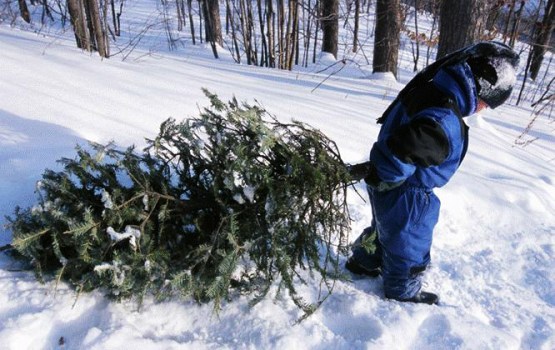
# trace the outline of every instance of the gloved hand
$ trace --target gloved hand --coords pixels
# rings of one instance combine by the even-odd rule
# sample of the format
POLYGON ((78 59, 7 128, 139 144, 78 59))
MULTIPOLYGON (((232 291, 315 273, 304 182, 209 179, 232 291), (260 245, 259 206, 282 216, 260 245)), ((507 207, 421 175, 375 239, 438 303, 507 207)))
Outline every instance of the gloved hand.
POLYGON ((381 180, 377 172, 377 170, 370 161, 366 162, 352 165, 348 165, 347 168, 348 171, 354 181, 359 181, 364 180, 366 184, 373 188, 379 192, 384 192, 398 187, 403 184, 404 181, 401 181, 393 183, 385 182, 381 180))
POLYGON ((371 164, 368 160, 367 162, 350 165, 347 165, 347 170, 351 176, 354 181, 360 181, 364 179, 369 175, 371 167, 371 164))

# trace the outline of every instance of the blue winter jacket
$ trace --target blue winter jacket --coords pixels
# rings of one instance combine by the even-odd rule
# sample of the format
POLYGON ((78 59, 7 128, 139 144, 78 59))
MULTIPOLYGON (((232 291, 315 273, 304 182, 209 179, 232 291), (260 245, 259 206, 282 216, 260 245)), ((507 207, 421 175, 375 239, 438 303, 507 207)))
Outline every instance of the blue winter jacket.
POLYGON ((458 168, 466 151, 468 143, 466 135, 467 128, 461 117, 473 114, 477 107, 476 87, 470 67, 466 63, 462 63, 441 69, 427 85, 419 87, 409 94, 409 98, 397 102, 386 116, 377 140, 370 153, 370 161, 375 169, 375 174, 380 181, 387 184, 399 184, 404 183, 418 187, 433 188, 445 185, 458 168), (439 96, 447 98, 449 105, 434 100, 439 96), (415 110, 414 105, 422 107, 415 110))

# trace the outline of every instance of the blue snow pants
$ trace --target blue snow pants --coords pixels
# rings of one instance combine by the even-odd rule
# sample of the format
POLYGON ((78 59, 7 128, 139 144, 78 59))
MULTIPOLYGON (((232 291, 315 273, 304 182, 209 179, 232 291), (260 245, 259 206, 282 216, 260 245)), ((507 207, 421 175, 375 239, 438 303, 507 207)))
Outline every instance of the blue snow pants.
POLYGON ((379 192, 369 185, 368 192, 372 208, 373 215, 372 226, 364 230, 362 236, 377 230, 376 251, 371 255, 362 247, 355 243, 353 250, 353 257, 356 262, 370 269, 378 267, 381 262, 385 297, 402 300, 414 297, 421 289, 420 275, 426 268, 430 261, 430 253, 433 231, 439 217, 440 201, 431 189, 413 186, 405 182, 402 186, 383 192, 379 192))

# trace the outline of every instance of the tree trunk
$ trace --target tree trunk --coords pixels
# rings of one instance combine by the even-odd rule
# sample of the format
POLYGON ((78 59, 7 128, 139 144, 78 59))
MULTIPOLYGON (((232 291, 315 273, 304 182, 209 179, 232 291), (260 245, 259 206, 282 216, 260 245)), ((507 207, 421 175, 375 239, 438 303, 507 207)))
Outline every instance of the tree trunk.
POLYGON ((110 57, 110 39, 109 35, 110 31, 108 16, 108 8, 109 6, 108 1, 105 0, 100 3, 103 5, 102 12, 102 18, 101 16, 102 25, 101 29, 104 40, 105 46, 105 56, 106 58, 110 57))
POLYGON ((493 32, 497 31, 496 27, 499 16, 501 13, 504 5, 503 1, 497 1, 490 9, 487 16, 486 23, 486 29, 491 32, 493 32))
POLYGON ((107 38, 103 29, 99 8, 98 0, 86 0, 88 3, 88 8, 89 12, 88 17, 89 25, 91 29, 91 36, 94 36, 96 44, 96 48, 100 56, 107 58, 108 56, 108 51, 107 38))
POLYGON ((53 17, 50 9, 47 0, 42 0, 43 9, 41 17, 41 23, 44 25, 46 22, 46 17, 48 17, 51 21, 55 21, 53 17))
POLYGON ((259 65, 268 67, 268 50, 265 33, 265 22, 263 17, 264 11, 261 9, 263 8, 262 4, 262 0, 256 0, 257 4, 258 14, 258 18, 260 31, 261 47, 261 54, 260 61, 259 65))
POLYGON ((515 14, 511 31, 509 45, 512 49, 514 46, 518 35, 521 19, 525 4, 525 1, 521 1, 519 10, 515 11, 515 14))
MULTIPOLYGON (((528 79, 527 79, 530 73, 530 68, 532 56, 533 54, 532 49, 534 45, 533 41, 536 35, 536 30, 535 26, 530 26, 529 31, 529 37, 533 39, 529 43, 530 48, 528 52, 528 56, 526 61, 526 65, 524 71, 524 75, 522 80, 522 84, 520 90, 516 103, 517 107, 519 105, 523 97, 523 93, 528 79)), ((529 19, 532 23, 539 23, 541 8, 538 7, 533 17, 529 19)), ((539 3, 543 5, 543 0, 539 3)))
POLYGON ((413 57, 414 65, 413 70, 414 72, 418 71, 418 64, 420 53, 420 46, 419 42, 420 40, 418 22, 418 0, 414 0, 414 7, 415 11, 414 15, 415 33, 415 52, 413 53, 413 57))
POLYGON ((189 19, 190 30, 191 34, 192 40, 193 45, 196 45, 195 32, 193 17, 192 0, 187 0, 187 4, 189 19))
MULTIPOLYGON (((319 19, 315 21, 314 38, 313 46, 312 51, 312 62, 313 64, 316 63, 317 52, 318 36, 319 31, 321 23, 321 21, 319 19)), ((319 0, 317 0, 315 7, 317 9, 320 7, 319 0)))
POLYGON ((277 38, 278 42, 277 45, 279 54, 278 59, 278 65, 279 69, 284 69, 284 60, 285 62, 284 55, 285 50, 284 43, 285 43, 284 36, 285 29, 284 28, 285 19, 284 12, 285 14, 284 0, 277 0, 277 38))
POLYGON ((361 0, 354 0, 355 6, 354 22, 353 37, 353 47, 352 51, 357 53, 358 47, 358 38, 359 26, 360 16, 361 0))
POLYGON ((400 0, 378 0, 376 4, 376 23, 374 49, 373 62, 373 72, 391 72, 397 77, 397 66, 398 54, 400 43, 401 18, 400 7, 400 0))
MULTIPOLYGON (((432 22, 429 40, 433 43, 435 41, 435 37, 434 37, 437 26, 438 18, 439 18, 440 0, 435 0, 430 3, 429 8, 429 12, 431 13, 432 17, 432 22)), ((431 49, 432 45, 427 45, 426 60, 426 66, 430 64, 431 53, 431 49)))
POLYGON ((235 22, 234 16, 230 2, 230 0, 226 0, 226 32, 228 31, 227 27, 231 27, 231 33, 232 47, 233 47, 235 51, 234 55, 232 51, 232 53, 235 57, 234 58, 236 62, 240 64, 241 62, 241 58, 237 37, 235 22))
POLYGON ((116 13, 115 4, 114 0, 111 0, 110 2, 112 18, 112 21, 114 29, 114 35, 119 37, 121 33, 120 26, 120 20, 121 12, 123 5, 123 1, 120 5, 120 9, 118 13, 116 13))
POLYGON ((183 0, 176 0, 176 9, 178 22, 178 26, 177 31, 182 31, 185 24, 185 9, 184 5, 183 0))
POLYGON ((338 42, 339 18, 338 14, 339 8, 339 0, 321 0, 322 11, 321 24, 323 34, 322 43, 322 51, 330 53, 337 59, 338 47, 338 42))
POLYGON ((247 20, 247 25, 248 35, 251 42, 250 47, 251 45, 251 52, 252 56, 251 58, 252 64, 256 65, 258 62, 258 44, 255 31, 253 11, 253 4, 251 0, 247 1, 246 0, 247 20))
POLYGON ((241 31, 243 39, 243 45, 245 53, 247 60, 247 64, 250 65, 252 64, 252 42, 248 25, 248 17, 246 5, 244 0, 239 0, 240 12, 239 16, 241 24, 241 31))
POLYGON ((274 68, 275 68, 275 62, 276 56, 275 49, 275 35, 274 28, 275 14, 273 8, 272 0, 266 0, 266 28, 267 32, 266 33, 268 44, 268 66, 274 68))
POLYGON ((295 56, 296 42, 298 26, 298 4, 296 0, 289 0, 288 8, 289 7, 287 24, 286 39, 286 56, 285 69, 291 70, 293 66, 293 60, 295 56))
POLYGON ((486 7, 487 5, 485 1, 477 0, 444 0, 441 5, 440 12, 440 31, 437 58, 438 59, 449 53, 474 43, 480 39, 480 34, 485 26, 485 18, 487 15, 486 7))
POLYGON ((77 47, 88 51, 92 51, 92 47, 88 33, 86 29, 86 20, 85 11, 84 7, 83 0, 67 0, 68 9, 70 16, 71 22, 74 32, 76 40, 77 47))
POLYGON ((30 14, 25 0, 18 0, 19 8, 20 10, 20 14, 23 20, 30 24, 31 21, 30 14))
POLYGON ((221 24, 219 9, 219 0, 203 0, 203 9, 205 21, 205 35, 206 41, 216 43, 223 47, 223 42, 221 24))
POLYGON ((507 40, 510 23, 510 21, 514 12, 516 1, 517 0, 511 0, 509 4, 508 5, 509 10, 507 14, 507 18, 506 19, 503 34, 503 43, 506 43, 506 39, 507 40))
POLYGON ((303 19, 303 23, 306 23, 304 29, 304 33, 303 54, 302 63, 301 63, 303 67, 307 67, 310 53, 310 48, 312 31, 314 15, 313 17, 312 12, 312 2, 308 2, 307 7, 302 6, 303 19))
POLYGON ((549 45, 552 33, 555 28, 555 0, 549 0, 546 6, 543 20, 540 26, 537 30, 537 34, 532 52, 532 57, 530 67, 530 75, 533 80, 537 78, 545 53, 549 45))

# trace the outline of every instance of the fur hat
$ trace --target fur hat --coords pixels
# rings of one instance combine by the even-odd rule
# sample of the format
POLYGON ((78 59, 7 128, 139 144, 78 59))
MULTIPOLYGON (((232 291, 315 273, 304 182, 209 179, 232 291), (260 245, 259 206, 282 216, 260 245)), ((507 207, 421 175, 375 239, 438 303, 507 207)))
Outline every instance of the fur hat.
MULTIPOLYGON (((496 52, 491 52, 487 55, 475 57, 470 57, 467 62, 471 69, 475 79, 478 97, 486 103, 492 109, 497 107, 505 102, 509 97, 516 82, 516 71, 519 61, 518 55, 508 47, 496 52)), ((498 46, 503 44, 496 43, 498 46)))

